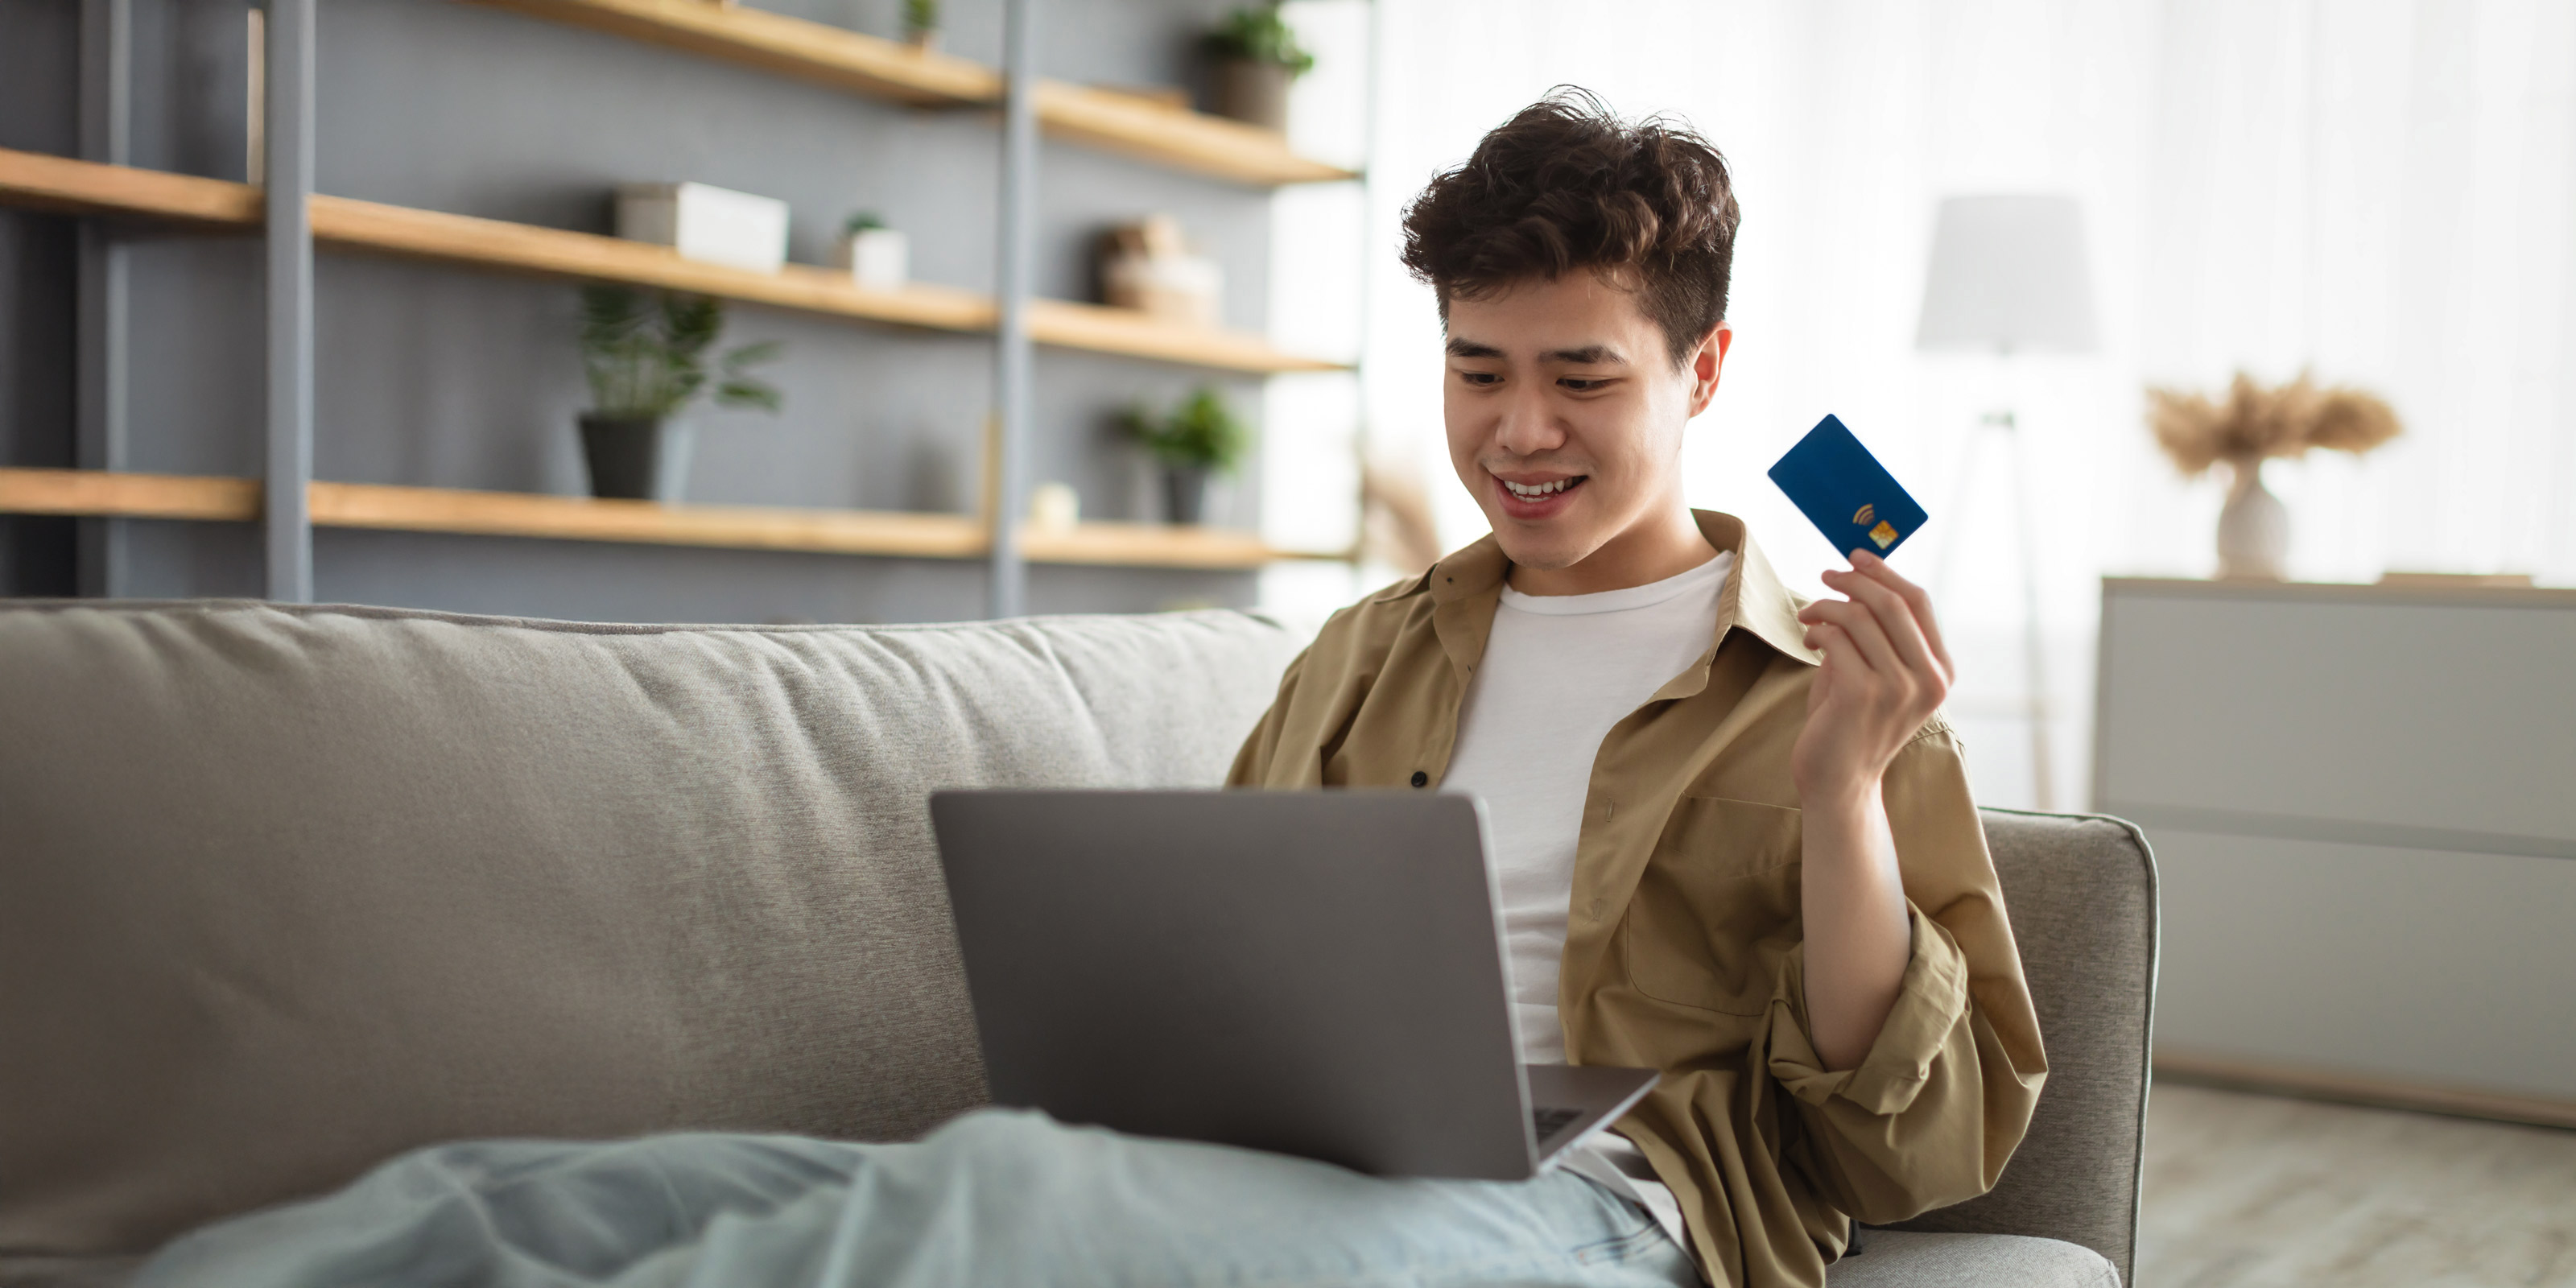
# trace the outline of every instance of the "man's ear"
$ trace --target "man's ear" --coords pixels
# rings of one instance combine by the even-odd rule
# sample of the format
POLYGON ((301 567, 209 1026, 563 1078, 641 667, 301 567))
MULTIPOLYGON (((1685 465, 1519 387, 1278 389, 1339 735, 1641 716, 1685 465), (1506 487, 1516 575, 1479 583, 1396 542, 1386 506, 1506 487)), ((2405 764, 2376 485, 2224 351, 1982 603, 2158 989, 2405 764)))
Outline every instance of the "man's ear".
POLYGON ((1722 320, 1704 337, 1687 359, 1693 379, 1689 416, 1696 417, 1707 409, 1719 384, 1723 363, 1732 338, 1731 328, 1722 320))

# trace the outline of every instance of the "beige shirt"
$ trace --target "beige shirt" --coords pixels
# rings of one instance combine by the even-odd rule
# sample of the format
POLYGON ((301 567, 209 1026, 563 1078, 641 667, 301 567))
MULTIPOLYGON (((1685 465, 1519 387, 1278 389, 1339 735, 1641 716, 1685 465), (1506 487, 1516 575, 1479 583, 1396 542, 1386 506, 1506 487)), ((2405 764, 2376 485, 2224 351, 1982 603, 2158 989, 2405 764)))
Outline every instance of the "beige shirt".
MULTIPOLYGON (((1798 607, 1734 517, 1696 513, 1712 546, 1735 554, 1709 650, 1603 738, 1585 800, 1559 984, 1559 1008, 1571 1063, 1658 1068, 1664 1080, 1617 1128, 1637 1143, 1682 1207, 1701 1272, 1723 1286, 1818 1285, 1848 1241, 1850 1220, 1885 1223, 1986 1192, 2022 1136, 2046 1072, 2040 1037, 1954 735, 1937 717, 1894 759, 1882 787, 1912 920, 1912 953, 1895 1006, 1859 1067, 1828 1073, 1809 1040, 1801 979, 1800 816, 1788 766, 1817 656, 1803 645, 1798 607)), ((1286 673, 1277 699, 1238 755, 1230 781, 1251 787, 1438 786, 1446 770, 1467 685, 1481 657, 1509 564, 1491 537, 1334 616, 1286 673)))

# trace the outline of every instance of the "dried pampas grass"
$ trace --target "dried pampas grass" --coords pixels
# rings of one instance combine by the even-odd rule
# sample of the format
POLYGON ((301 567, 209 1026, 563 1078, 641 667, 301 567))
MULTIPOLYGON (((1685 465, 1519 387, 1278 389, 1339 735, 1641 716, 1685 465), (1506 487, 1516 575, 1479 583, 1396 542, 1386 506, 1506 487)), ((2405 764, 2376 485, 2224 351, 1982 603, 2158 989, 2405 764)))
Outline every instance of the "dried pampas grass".
POLYGON ((2159 444, 2184 476, 2199 476, 2220 460, 2242 464, 2274 457, 2294 457, 2318 448, 2362 454, 2403 432, 2392 408, 2378 396, 2348 387, 2318 388, 2306 373, 2290 383, 2266 389, 2240 371, 2222 401, 2184 390, 2152 387, 2148 392, 2148 422, 2159 444))

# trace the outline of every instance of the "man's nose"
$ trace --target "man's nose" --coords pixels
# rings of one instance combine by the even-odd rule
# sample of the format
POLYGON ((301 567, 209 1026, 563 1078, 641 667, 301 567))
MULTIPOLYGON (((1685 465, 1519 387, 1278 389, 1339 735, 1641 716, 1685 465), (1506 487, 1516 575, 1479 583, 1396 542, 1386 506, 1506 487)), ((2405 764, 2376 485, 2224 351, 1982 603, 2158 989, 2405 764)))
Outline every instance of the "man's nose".
POLYGON ((1501 410, 1495 437, 1496 445, 1515 455, 1527 456, 1555 449, 1565 442, 1565 433, 1557 423, 1543 388, 1523 381, 1507 397, 1501 410))

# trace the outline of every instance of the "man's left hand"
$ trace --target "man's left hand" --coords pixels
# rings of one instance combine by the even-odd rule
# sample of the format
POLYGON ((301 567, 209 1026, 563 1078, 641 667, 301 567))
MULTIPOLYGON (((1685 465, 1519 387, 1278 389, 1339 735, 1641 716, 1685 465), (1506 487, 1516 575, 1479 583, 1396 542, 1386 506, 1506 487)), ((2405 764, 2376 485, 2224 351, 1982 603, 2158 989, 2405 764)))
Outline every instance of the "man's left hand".
POLYGON ((1848 598, 1813 602, 1799 612, 1807 644, 1825 657, 1809 693, 1808 718, 1790 756, 1794 781, 1804 801, 1845 800, 1874 791, 1885 768, 1939 708, 1956 676, 1925 591, 1896 573, 1877 555, 1855 550, 1852 570, 1824 572, 1824 583, 1848 598))

